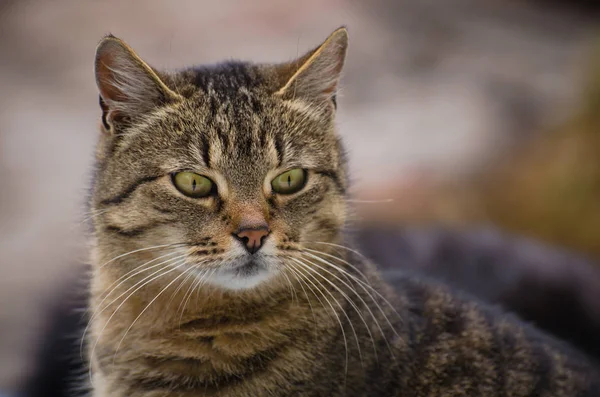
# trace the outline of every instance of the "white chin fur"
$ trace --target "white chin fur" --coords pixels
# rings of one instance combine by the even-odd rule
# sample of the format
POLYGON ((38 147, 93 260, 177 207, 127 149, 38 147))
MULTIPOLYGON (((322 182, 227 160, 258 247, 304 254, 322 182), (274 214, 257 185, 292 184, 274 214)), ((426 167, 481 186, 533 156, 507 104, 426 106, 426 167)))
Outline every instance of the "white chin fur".
POLYGON ((268 269, 261 266, 259 267, 255 271, 250 274, 242 274, 235 270, 219 270, 207 279, 207 283, 229 290, 244 290, 251 289, 268 280, 274 276, 274 271, 268 269))

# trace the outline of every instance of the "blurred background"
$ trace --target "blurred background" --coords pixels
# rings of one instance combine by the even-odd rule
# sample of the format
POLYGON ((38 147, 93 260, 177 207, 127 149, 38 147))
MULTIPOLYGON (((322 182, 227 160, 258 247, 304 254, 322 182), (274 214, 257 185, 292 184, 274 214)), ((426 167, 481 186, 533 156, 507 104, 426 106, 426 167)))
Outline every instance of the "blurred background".
POLYGON ((600 257, 600 136, 600 47, 596 1, 454 0, 223 0, 217 1, 195 0, 0 0, 0 390, 12 390, 28 370, 49 301, 86 260, 85 204, 100 113, 92 66, 95 45, 108 32, 126 40, 144 59, 157 68, 173 68, 234 58, 261 61, 286 61, 320 43, 335 27, 348 25, 351 43, 339 101, 339 128, 350 154, 357 222, 365 224, 442 225, 458 228, 489 225, 595 258, 600 257))

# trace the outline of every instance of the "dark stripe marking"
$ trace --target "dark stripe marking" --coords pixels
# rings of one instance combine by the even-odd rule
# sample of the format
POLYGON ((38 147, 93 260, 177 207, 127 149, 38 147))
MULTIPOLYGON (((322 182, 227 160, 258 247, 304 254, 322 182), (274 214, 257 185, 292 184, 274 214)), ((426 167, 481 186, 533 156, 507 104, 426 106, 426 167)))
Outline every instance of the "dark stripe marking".
POLYGON ((552 359, 546 350, 544 345, 533 343, 533 349, 534 351, 533 358, 539 365, 536 372, 538 378, 533 390, 529 395, 536 396, 540 396, 544 394, 552 388, 553 384, 552 380, 554 376, 554 367, 552 359))
POLYGON ((509 334, 502 335, 498 327, 495 323, 494 313, 490 311, 485 310, 481 312, 487 329, 490 333, 492 340, 491 352, 490 357, 494 357, 493 362, 496 374, 494 381, 495 381, 495 389, 499 395, 504 395, 508 394, 506 389, 507 383, 507 371, 510 360, 508 358, 515 352, 515 341, 513 335, 509 334))
MULTIPOLYGON (((130 380, 132 383, 132 390, 142 390, 146 391, 167 390, 171 393, 176 392, 191 392, 195 391, 199 392, 203 395, 212 393, 236 386, 245 381, 248 376, 256 376, 268 369, 269 365, 280 353, 282 349, 281 347, 274 347, 272 349, 262 352, 243 360, 243 365, 244 371, 233 374, 221 373, 214 374, 210 379, 204 379, 181 374, 171 373, 165 373, 164 376, 157 375, 149 376, 144 378, 138 377, 130 380)), ((170 360, 184 362, 188 362, 191 368, 202 365, 204 361, 195 359, 174 357, 175 358, 156 358, 163 362, 170 360)))
POLYGON ((153 209, 154 209, 158 212, 165 214, 172 214, 176 211, 170 208, 164 208, 159 206, 155 204, 153 204, 153 209))
POLYGON ((125 237, 136 237, 155 227, 162 225, 165 222, 152 222, 152 223, 139 227, 132 229, 124 229, 118 226, 114 225, 108 225, 105 227, 105 231, 115 233, 125 237))
POLYGON ((203 134, 201 135, 202 147, 201 151, 202 158, 206 166, 206 167, 210 168, 210 147, 207 136, 203 134))
POLYGON ((316 170, 315 172, 320 175, 322 175, 331 178, 334 182, 337 188, 340 192, 340 193, 345 194, 346 190, 341 181, 337 173, 333 170, 316 170))
POLYGON ((285 147, 283 143, 279 134, 275 134, 274 139, 274 144, 276 149, 278 160, 278 167, 280 167, 283 162, 285 151, 284 153, 285 147))
POLYGON ((222 130, 222 128, 216 128, 216 133, 218 138, 221 143, 221 145, 225 151, 229 151, 231 148, 231 144, 229 139, 228 132, 222 130))
POLYGON ((287 206, 291 206, 299 203, 304 207, 308 206, 306 205, 314 206, 318 204, 324 200, 327 196, 327 192, 329 191, 329 187, 325 185, 325 187, 317 185, 312 188, 307 190, 303 190, 295 197, 288 201, 287 206))
POLYGON ((217 194, 214 196, 215 202, 215 207, 216 205, 215 211, 220 214, 222 212, 224 203, 222 198, 218 195, 217 194))
POLYGON ((111 126, 108 122, 108 114, 109 110, 108 107, 105 102, 99 94, 99 104, 101 108, 102 112, 102 124, 106 131, 110 131, 111 130, 111 126))
POLYGON ((140 186, 147 183, 152 182, 161 177, 162 176, 149 176, 151 177, 146 177, 139 180, 129 186, 126 190, 119 194, 111 198, 101 201, 100 205, 113 205, 122 203, 126 199, 140 186))

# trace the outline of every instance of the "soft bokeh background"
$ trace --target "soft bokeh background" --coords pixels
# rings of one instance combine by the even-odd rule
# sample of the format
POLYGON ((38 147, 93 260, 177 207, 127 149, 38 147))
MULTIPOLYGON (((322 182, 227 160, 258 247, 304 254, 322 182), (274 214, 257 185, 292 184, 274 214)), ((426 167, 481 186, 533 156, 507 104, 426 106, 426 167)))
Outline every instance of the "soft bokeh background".
POLYGON ((600 253, 600 223, 598 203, 600 184, 596 110, 600 96, 595 92, 596 2, 500 0, 219 0, 52 0, 0 0, 0 389, 11 390, 27 370, 48 301, 86 259, 85 198, 89 182, 99 114, 92 64, 96 43, 108 31, 124 39, 155 67, 173 68, 234 58, 258 61, 288 60, 318 44, 339 25, 347 24, 352 40, 339 103, 339 126, 350 154, 355 197, 374 202, 357 202, 357 219, 364 222, 447 223, 459 226, 485 222, 593 255, 600 253))

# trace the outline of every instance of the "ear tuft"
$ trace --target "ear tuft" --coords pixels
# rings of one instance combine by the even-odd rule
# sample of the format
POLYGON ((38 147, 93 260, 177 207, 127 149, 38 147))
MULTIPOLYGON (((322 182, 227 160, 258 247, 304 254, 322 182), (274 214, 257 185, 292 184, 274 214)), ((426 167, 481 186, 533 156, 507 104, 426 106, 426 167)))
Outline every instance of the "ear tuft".
POLYGON ((169 89, 155 72, 123 41, 109 34, 99 44, 96 51, 95 66, 96 81, 99 91, 104 114, 103 121, 105 125, 110 125, 119 118, 135 118, 157 107, 178 99, 179 95, 169 89))
POLYGON ((325 99, 334 101, 345 59, 348 45, 348 35, 346 27, 341 27, 336 30, 319 46, 293 62, 279 66, 279 73, 284 83, 276 93, 286 99, 301 98, 311 101, 321 101, 325 99))

